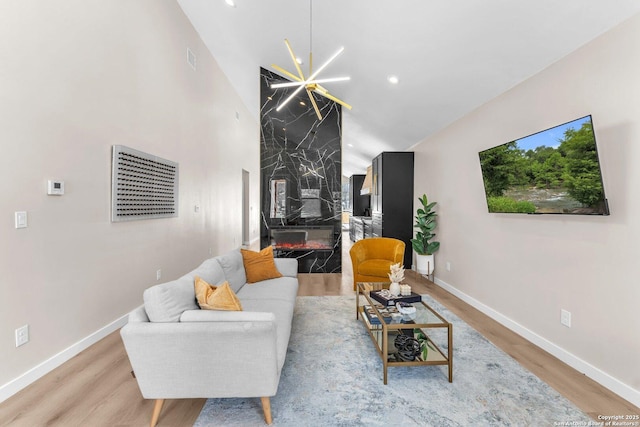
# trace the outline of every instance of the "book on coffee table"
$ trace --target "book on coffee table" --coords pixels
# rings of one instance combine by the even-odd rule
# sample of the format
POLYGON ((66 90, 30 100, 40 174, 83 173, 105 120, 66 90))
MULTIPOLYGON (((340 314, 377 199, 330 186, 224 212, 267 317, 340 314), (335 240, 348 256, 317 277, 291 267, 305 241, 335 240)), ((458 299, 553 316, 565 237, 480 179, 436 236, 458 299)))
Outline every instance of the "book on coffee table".
POLYGON ((413 303, 422 301, 421 295, 417 294, 413 292, 409 295, 400 295, 396 297, 388 294, 388 292, 382 291, 370 291, 370 295, 371 297, 385 306, 395 306, 397 302, 413 303))
MULTIPOLYGON (((363 311, 367 317, 371 325, 379 325, 381 324, 380 320, 375 312, 370 305, 363 305, 363 311)), ((381 306, 376 307, 383 317, 386 324, 391 321, 391 315, 387 309, 381 306)))

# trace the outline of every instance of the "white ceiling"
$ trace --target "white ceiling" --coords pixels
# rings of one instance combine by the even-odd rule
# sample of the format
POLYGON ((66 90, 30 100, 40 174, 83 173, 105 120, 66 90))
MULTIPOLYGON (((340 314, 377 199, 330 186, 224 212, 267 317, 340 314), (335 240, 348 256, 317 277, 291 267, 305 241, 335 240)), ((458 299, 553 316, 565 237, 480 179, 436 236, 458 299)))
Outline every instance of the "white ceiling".
POLYGON ((290 71, 295 71, 284 42, 285 37, 289 40, 295 53, 307 61, 311 42, 316 69, 343 45, 345 50, 319 77, 351 76, 351 81, 323 85, 334 95, 353 105, 353 110, 343 109, 343 174, 364 173, 372 158, 382 151, 403 151, 543 69, 629 17, 640 12, 640 0, 401 0, 315 0, 310 21, 310 0, 236 0, 236 8, 228 7, 224 0, 177 0, 212 54, 256 119, 259 114, 259 66, 274 71, 270 64, 276 64, 290 71), (400 84, 393 86, 386 79, 392 74, 399 76, 400 84))

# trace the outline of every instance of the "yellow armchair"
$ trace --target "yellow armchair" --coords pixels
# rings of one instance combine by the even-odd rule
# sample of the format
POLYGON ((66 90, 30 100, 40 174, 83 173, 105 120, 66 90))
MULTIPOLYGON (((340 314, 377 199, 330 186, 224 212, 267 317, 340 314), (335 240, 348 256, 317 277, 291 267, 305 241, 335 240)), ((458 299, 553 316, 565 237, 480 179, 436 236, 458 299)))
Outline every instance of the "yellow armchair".
POLYGON ((389 282, 388 274, 391 265, 397 263, 403 263, 405 244, 403 241, 393 238, 378 237, 363 239, 355 242, 350 250, 350 255, 353 267, 354 291, 358 282, 389 282))

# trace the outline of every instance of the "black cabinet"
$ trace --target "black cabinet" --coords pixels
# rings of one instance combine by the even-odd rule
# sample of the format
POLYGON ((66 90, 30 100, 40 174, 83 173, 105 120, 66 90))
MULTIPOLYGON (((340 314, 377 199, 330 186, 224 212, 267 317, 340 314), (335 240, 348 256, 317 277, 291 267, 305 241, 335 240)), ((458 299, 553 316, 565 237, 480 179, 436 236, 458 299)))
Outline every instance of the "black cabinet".
POLYGON ((366 175, 352 175, 349 179, 349 209, 352 216, 368 216, 370 209, 370 195, 361 195, 360 192, 366 175))
POLYGON ((412 260, 412 247, 410 241, 413 237, 413 229, 414 213, 413 209, 414 187, 414 152, 383 152, 372 161, 372 193, 371 197, 372 237, 391 237, 399 239, 405 242, 405 248, 404 265, 407 269, 411 268, 412 260))

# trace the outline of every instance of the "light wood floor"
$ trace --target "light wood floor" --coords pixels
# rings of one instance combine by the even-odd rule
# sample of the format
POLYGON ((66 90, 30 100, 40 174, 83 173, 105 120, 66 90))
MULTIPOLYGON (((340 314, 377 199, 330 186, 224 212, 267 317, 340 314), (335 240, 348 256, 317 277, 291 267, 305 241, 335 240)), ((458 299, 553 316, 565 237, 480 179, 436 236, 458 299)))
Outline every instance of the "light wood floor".
MULTIPOLYGON (((144 426, 149 424, 153 402, 142 399, 135 380, 130 373, 131 369, 118 331, 105 338, 0 405, 0 426, 93 426, 144 426)), ((430 295, 445 306, 496 345, 595 419, 599 415, 640 414, 640 409, 629 403, 494 321, 436 285, 408 270, 406 280, 416 292, 430 295)), ((352 272, 348 252, 350 245, 348 235, 344 234, 343 274, 300 274, 300 295, 352 295, 352 272)), ((191 426, 196 419, 206 399, 166 400, 157 426, 191 426)), ((260 400, 256 399, 256 412, 261 413, 260 400)))

